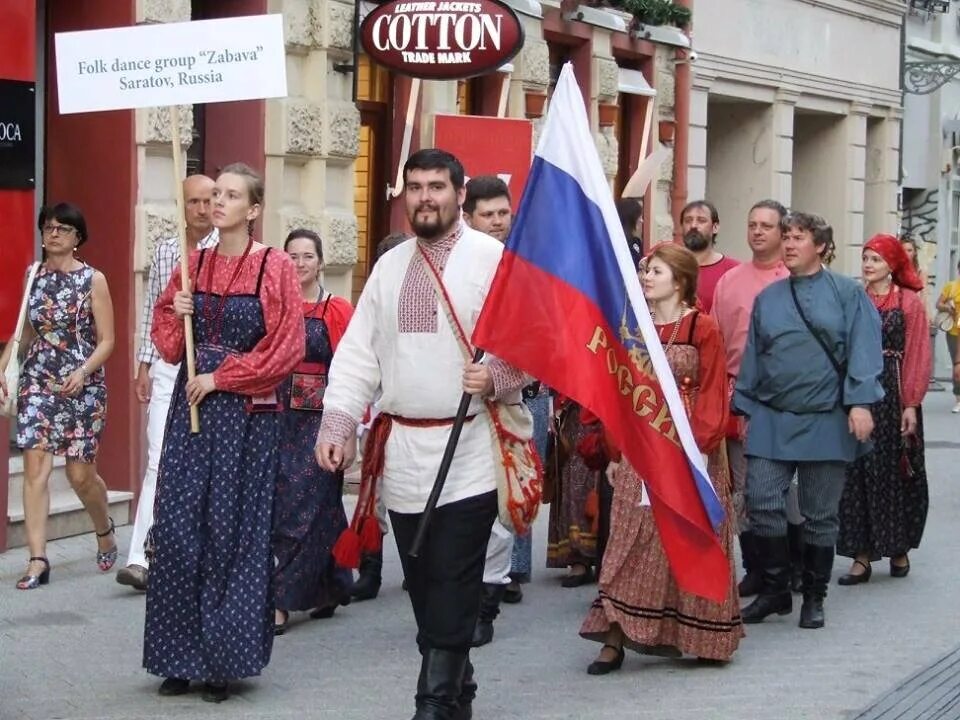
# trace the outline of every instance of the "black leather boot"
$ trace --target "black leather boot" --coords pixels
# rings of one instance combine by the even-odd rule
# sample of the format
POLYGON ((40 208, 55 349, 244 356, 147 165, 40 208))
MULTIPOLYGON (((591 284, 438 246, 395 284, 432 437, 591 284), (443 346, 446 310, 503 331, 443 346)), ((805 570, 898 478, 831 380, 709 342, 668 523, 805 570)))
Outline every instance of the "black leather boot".
POLYGON ((472 720, 473 716, 472 709, 472 703, 476 696, 478 685, 474 678, 474 668, 468 656, 465 667, 461 687, 461 692, 458 701, 458 708, 453 716, 453 720, 472 720))
POLYGON ((762 586, 762 576, 760 570, 760 565, 757 557, 755 535, 750 531, 745 531, 739 534, 739 539, 742 557, 742 563, 745 573, 738 586, 739 597, 750 597, 758 594, 762 586))
POLYGON ((762 586, 756 599, 740 611, 743 623, 752 624, 762 622, 766 617, 772 614, 786 615, 792 613, 792 597, 789 587, 790 569, 789 565, 788 544, 786 536, 767 537, 756 535, 755 540, 758 560, 761 568, 762 586))
POLYGON ((788 539, 791 575, 790 584, 791 590, 796 593, 801 592, 803 582, 802 580, 804 564, 803 559, 803 550, 804 546, 803 535, 803 524, 796 524, 788 523, 788 539))
POLYGON ((353 584, 350 590, 350 597, 357 602, 376 598, 382 583, 382 551, 374 553, 368 553, 363 555, 360 562, 358 578, 353 584))
POLYGON ((499 613, 500 603, 506 588, 506 585, 484 583, 482 593, 479 614, 471 643, 472 647, 479 647, 491 642, 494 634, 493 622, 499 613))
POLYGON ((834 547, 805 544, 803 554, 804 567, 803 572, 803 600, 800 616, 799 627, 807 629, 814 629, 823 628, 825 621, 823 603, 831 576, 834 554, 834 547))
POLYGON ((463 679, 468 657, 467 653, 431 648, 424 650, 416 697, 416 713, 411 720, 455 720, 458 711, 463 679))

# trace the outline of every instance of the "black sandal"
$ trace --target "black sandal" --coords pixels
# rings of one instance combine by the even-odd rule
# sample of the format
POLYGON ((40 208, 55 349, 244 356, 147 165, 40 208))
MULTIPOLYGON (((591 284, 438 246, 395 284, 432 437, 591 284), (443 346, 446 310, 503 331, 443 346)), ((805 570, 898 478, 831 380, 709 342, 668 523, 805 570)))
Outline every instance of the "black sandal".
POLYGON ((614 649, 617 653, 616 659, 608 661, 599 659, 592 662, 587 669, 587 673, 591 675, 603 675, 620 669, 624 660, 625 654, 623 647, 604 643, 603 648, 607 648, 614 649))
POLYGON ((872 572, 872 566, 858 559, 854 559, 853 564, 858 565, 864 568, 864 572, 859 574, 849 573, 842 575, 837 581, 840 586, 850 586, 869 582, 872 572))
POLYGON ((202 695, 202 700, 206 702, 219 703, 227 700, 229 696, 227 683, 214 683, 208 682, 204 684, 202 695))
MULTIPOLYGON (((102 572, 107 572, 112 569, 118 558, 118 548, 115 542, 112 549, 105 552, 98 551, 96 555, 96 561, 99 568, 102 572)), ((102 538, 116 533, 113 518, 109 518, 109 528, 103 532, 95 532, 96 538, 102 538)))
POLYGON ((910 570, 910 565, 909 558, 906 554, 902 556, 906 561, 906 565, 898 565, 893 562, 895 558, 891 558, 889 563, 890 571, 890 577, 895 578, 903 578, 907 576, 910 570))
POLYGON ((158 694, 162 696, 179 696, 188 693, 190 688, 190 680, 173 677, 169 677, 164 680, 159 687, 158 694))
POLYGON ((580 563, 575 564, 586 568, 583 573, 575 573, 571 572, 566 575, 561 582, 561 587, 566 588, 573 588, 592 583, 594 579, 593 571, 591 567, 580 563))
POLYGON ((45 585, 49 583, 50 575, 50 564, 46 557, 35 556, 28 559, 28 572, 17 581, 16 588, 22 590, 30 590, 35 589, 41 585, 45 585), (39 574, 29 574, 29 563, 33 562, 42 562, 45 567, 39 574))
POLYGON ((289 613, 285 611, 279 611, 283 613, 284 617, 283 621, 280 623, 274 623, 274 636, 279 636, 284 635, 286 631, 289 618, 289 613))

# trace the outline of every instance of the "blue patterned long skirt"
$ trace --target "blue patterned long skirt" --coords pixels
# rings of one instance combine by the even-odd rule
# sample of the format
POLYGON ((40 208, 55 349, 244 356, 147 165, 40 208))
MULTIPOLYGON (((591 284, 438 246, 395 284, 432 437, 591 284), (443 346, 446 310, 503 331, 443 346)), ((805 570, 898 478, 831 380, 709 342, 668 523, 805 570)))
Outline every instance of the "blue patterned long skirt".
MULTIPOLYGON (((541 458, 545 458, 549 423, 549 391, 545 386, 541 386, 538 394, 531 398, 524 397, 524 401, 532 413, 534 422, 534 440, 541 458)), ((518 582, 529 582, 532 568, 532 528, 531 532, 524 536, 517 536, 514 543, 511 562, 511 577, 518 582)))
MULTIPOLYGON (((321 470, 314 456, 314 445, 322 418, 322 412, 288 409, 283 414, 280 425, 280 467, 276 488, 272 542, 276 563, 274 574, 276 608, 281 610, 292 611, 335 606, 348 600, 352 578, 351 571, 336 567, 331 552, 334 544, 348 524, 342 501, 342 473, 332 473, 321 470)), ((329 367, 333 354, 326 325, 321 318, 306 318, 306 362, 329 367)), ((282 390, 283 398, 289 393, 289 382, 282 390)))
MULTIPOLYGON (((272 558, 270 548, 271 521, 278 452, 278 413, 247 413, 244 396, 227 392, 211 392, 200 405, 201 433, 190 434, 188 405, 185 396, 185 363, 175 385, 160 463, 153 533, 155 556, 151 563, 146 606, 143 666, 158 676, 218 682, 258 675, 269 662, 273 640, 272 558)), ((194 320, 197 337, 197 374, 213 372, 231 351, 240 352, 251 350, 265 333, 259 298, 252 296, 231 296, 226 299, 219 345, 210 345, 203 310, 207 295, 197 292, 194 320)))

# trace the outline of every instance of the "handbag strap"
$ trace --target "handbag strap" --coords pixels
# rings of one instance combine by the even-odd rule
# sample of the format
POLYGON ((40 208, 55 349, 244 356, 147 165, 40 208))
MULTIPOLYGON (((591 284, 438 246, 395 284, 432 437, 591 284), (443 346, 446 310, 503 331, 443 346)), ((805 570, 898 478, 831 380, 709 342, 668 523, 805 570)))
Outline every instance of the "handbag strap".
POLYGON ((463 355, 467 363, 472 362, 473 350, 467 338, 465 331, 456 314, 439 272, 419 243, 417 241, 416 246, 420 256, 427 269, 427 274, 432 283, 438 300, 443 309, 463 355))
POLYGON ((19 311, 19 313, 14 335, 14 341, 17 347, 20 345, 25 324, 31 290, 35 278, 41 264, 40 262, 34 262, 31 266, 27 280, 19 311))
POLYGON ((843 388, 846 372, 844 363, 840 363, 829 348, 818 330, 812 324, 807 317, 802 308, 797 296, 793 280, 791 278, 788 282, 795 307, 801 319, 810 333, 823 350, 838 376, 838 405, 842 405, 843 388))

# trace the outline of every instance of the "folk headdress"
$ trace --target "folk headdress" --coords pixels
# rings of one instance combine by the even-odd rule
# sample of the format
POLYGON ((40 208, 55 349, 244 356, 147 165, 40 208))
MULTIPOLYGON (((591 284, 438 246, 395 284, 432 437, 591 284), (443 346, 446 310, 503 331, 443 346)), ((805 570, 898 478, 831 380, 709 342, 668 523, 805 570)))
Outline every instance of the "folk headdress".
POLYGON ((864 245, 864 249, 868 249, 880 255, 890 268, 893 282, 900 287, 918 291, 923 289, 923 283, 914 268, 910 259, 898 238, 888 234, 876 234, 864 245))

